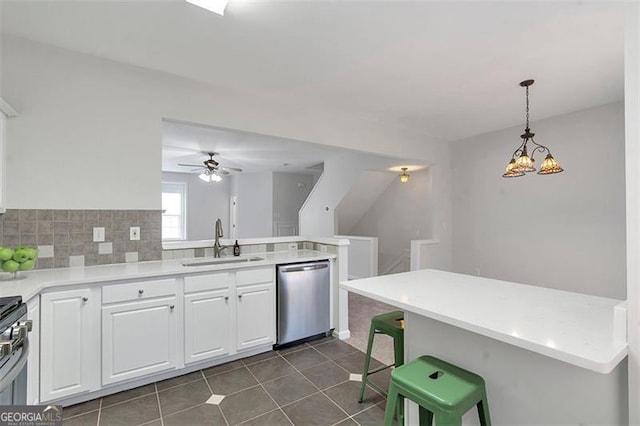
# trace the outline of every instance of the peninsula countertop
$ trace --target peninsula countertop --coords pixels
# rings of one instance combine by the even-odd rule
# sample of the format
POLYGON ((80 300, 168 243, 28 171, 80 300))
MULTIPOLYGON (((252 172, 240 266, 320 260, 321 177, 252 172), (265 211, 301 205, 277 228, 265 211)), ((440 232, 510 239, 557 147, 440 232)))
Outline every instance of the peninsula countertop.
MULTIPOLYGON (((309 250, 294 250, 278 252, 258 253, 243 256, 239 258, 263 258, 261 260, 236 263, 206 264, 194 266, 182 266, 186 262, 198 263, 214 260, 213 258, 201 258, 124 263, 94 266, 61 268, 29 271, 19 273, 18 279, 10 279, 6 273, 0 278, 0 297, 11 296, 22 296, 23 300, 27 301, 46 288, 65 286, 80 285, 167 276, 178 276, 193 273, 257 267, 271 265, 330 259, 336 258, 334 254, 309 250)), ((230 256, 225 259, 239 259, 230 256)))
POLYGON ((340 282, 341 288, 397 307, 406 311, 439 321, 568 363, 600 373, 609 373, 627 356, 627 344, 614 329, 614 309, 624 301, 576 293, 436 270, 420 270, 411 272, 340 282))

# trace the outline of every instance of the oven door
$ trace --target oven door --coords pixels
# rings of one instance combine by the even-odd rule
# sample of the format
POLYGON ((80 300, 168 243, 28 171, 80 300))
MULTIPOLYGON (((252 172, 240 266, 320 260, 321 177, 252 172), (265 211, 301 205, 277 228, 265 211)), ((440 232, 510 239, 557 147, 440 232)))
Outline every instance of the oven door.
POLYGON ((25 326, 25 330, 21 333, 19 338, 14 341, 15 345, 12 352, 1 360, 3 364, 0 368, 0 405, 26 405, 27 383, 27 362, 29 350, 28 331, 25 326))

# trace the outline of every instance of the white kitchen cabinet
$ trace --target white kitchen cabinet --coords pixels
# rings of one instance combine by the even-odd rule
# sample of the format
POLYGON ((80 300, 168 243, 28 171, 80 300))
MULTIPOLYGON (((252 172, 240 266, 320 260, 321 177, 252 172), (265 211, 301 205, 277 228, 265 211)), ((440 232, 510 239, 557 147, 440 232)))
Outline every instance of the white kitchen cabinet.
POLYGON ((30 348, 29 349, 30 352, 27 363, 27 405, 39 405, 39 381, 40 367, 39 363, 40 343, 40 296, 35 296, 27 302, 27 318, 32 321, 32 329, 28 336, 30 348))
POLYGON ((228 354, 230 350, 230 324, 231 314, 230 303, 232 303, 230 289, 226 289, 203 292, 185 295, 185 319, 184 342, 185 364, 209 359, 228 354))
POLYGON ((236 312, 236 348, 239 351, 275 342, 275 314, 274 281, 268 283, 238 287, 236 290, 237 297, 236 298, 237 307, 236 312))
POLYGON ((102 306, 102 384, 106 385, 175 368, 178 350, 178 341, 179 309, 177 305, 177 295, 145 299, 102 306))
POLYGON ((94 390, 99 387, 99 335, 100 331, 99 322, 100 289, 87 289, 74 290, 46 293, 41 296, 41 312, 40 385, 40 403, 94 390))

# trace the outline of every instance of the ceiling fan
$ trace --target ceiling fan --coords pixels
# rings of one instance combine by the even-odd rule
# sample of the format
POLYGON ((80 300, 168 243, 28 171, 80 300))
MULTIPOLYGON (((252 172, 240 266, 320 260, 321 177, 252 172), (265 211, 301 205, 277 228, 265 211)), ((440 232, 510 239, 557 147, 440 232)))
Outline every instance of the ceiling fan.
POLYGON ((201 170, 202 172, 199 176, 201 179, 209 182, 213 181, 217 182, 221 180, 222 176, 226 176, 230 174, 230 171, 242 172, 242 169, 238 168, 221 166, 218 161, 214 160, 213 158, 216 153, 210 152, 205 153, 209 155, 209 159, 203 161, 203 165, 187 164, 178 164, 178 166, 187 167, 196 167, 193 171, 201 170))

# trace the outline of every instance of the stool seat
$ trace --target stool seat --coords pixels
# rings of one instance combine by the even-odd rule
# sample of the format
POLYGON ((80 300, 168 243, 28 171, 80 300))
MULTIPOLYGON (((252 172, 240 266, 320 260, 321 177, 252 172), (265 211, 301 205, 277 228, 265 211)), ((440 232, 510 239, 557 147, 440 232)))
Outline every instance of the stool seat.
POLYGON ((403 335, 404 329, 404 311, 394 311, 391 312, 375 316, 371 319, 371 324, 375 329, 381 333, 394 337, 403 335))
POLYGON ((393 417, 396 404, 406 397, 420 406, 420 424, 430 425, 435 414, 436 424, 457 425, 461 423, 462 415, 476 405, 482 426, 490 426, 490 420, 484 380, 481 376, 439 359, 431 356, 422 356, 397 368, 391 373, 391 381, 385 414, 385 425, 390 425, 393 417))

